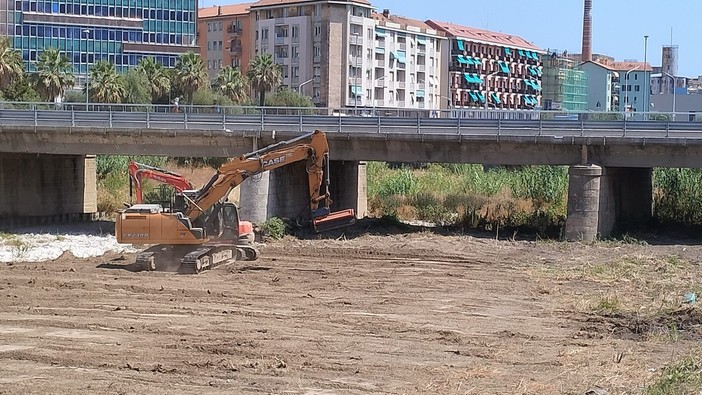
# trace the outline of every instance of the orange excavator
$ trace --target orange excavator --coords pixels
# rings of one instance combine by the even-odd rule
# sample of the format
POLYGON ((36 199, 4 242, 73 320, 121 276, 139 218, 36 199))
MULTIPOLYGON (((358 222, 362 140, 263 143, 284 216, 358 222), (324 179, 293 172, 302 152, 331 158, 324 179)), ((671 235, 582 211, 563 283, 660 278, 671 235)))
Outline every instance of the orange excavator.
POLYGON ((195 188, 190 181, 181 175, 171 171, 131 161, 128 166, 130 181, 130 197, 132 194, 132 188, 135 196, 136 204, 143 204, 142 179, 151 179, 166 184, 171 185, 175 189, 177 193, 182 193, 185 191, 193 191, 195 188))
MULTIPOLYGON (((183 176, 179 174, 165 169, 130 161, 128 168, 130 181, 130 197, 134 194, 136 204, 143 204, 143 188, 142 179, 149 179, 170 185, 175 189, 175 193, 176 199, 183 195, 192 197, 196 197, 197 191, 191 182, 183 176)), ((253 224, 248 221, 239 221, 239 234, 241 239, 248 239, 252 242, 255 238, 253 230, 253 224)))
POLYGON ((332 203, 329 191, 329 148, 326 135, 318 130, 235 158, 223 164, 205 186, 194 192, 185 190, 176 194, 175 205, 170 211, 157 204, 135 204, 121 211, 117 217, 115 233, 119 243, 142 245, 156 245, 138 254, 137 264, 148 270, 176 268, 179 272, 196 273, 235 259, 257 260, 258 252, 247 235, 240 234, 238 207, 225 199, 233 189, 247 178, 297 162, 306 161, 309 192, 309 225, 316 233, 349 225, 355 223, 355 212, 351 209, 331 213, 330 207, 332 203))

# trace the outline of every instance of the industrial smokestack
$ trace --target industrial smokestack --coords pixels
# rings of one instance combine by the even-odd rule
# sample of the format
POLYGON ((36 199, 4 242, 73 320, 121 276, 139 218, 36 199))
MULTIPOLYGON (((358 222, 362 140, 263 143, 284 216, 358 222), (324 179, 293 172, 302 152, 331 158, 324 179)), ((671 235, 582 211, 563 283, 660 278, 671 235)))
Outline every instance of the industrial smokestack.
POLYGON ((582 41, 581 61, 591 61, 592 59, 592 0, 584 0, 584 11, 582 41))

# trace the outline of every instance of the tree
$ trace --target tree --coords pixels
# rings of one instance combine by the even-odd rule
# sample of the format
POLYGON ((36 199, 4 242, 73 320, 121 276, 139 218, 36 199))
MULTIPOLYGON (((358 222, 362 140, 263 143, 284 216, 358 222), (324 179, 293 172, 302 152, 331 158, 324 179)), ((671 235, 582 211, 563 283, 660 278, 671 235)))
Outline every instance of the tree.
POLYGON ((313 107, 314 105, 309 97, 302 95, 295 91, 288 88, 281 89, 273 95, 268 96, 265 101, 265 106, 282 107, 313 107))
POLYGON ((55 48, 48 48, 39 55, 37 66, 37 73, 31 75, 36 89, 43 97, 46 101, 56 101, 57 98, 62 97, 66 89, 75 85, 76 79, 73 73, 73 68, 68 58, 55 48))
POLYGON ((41 101, 41 97, 31 85, 26 74, 22 74, 0 92, 6 101, 28 102, 37 102, 41 101))
POLYGON ((168 94, 171 88, 171 77, 167 69, 161 64, 155 61, 154 57, 143 57, 135 69, 146 77, 151 94, 151 99, 152 103, 157 102, 163 96, 168 94))
POLYGON ((12 48, 10 39, 6 37, 0 37, 0 90, 4 90, 6 88, 16 80, 24 75, 24 64, 20 52, 12 48))
POLYGON ((275 64, 271 55, 269 54, 263 54, 257 56, 251 63, 248 73, 248 76, 254 89, 259 93, 259 105, 264 107, 266 92, 274 90, 281 84, 282 78, 282 74, 279 65, 275 64))
POLYGON ((148 104, 152 103, 152 92, 149 81, 145 75, 135 69, 132 69, 125 73, 122 78, 124 87, 124 93, 123 102, 131 104, 148 104))
POLYGON ((248 90, 246 77, 241 72, 239 68, 235 68, 231 66, 227 66, 221 70, 217 77, 216 84, 218 91, 227 97, 236 104, 240 104, 248 100, 248 90))
POLYGON ((121 75, 117 73, 115 66, 107 60, 101 60, 89 69, 89 91, 87 92, 90 96, 90 101, 101 103, 120 103, 125 95, 124 81, 121 75))
POLYGON ((192 104, 193 96, 194 92, 203 87, 208 86, 208 75, 201 57, 193 52, 190 51, 184 54, 181 54, 174 69, 175 83, 178 84, 183 91, 189 104, 192 104))

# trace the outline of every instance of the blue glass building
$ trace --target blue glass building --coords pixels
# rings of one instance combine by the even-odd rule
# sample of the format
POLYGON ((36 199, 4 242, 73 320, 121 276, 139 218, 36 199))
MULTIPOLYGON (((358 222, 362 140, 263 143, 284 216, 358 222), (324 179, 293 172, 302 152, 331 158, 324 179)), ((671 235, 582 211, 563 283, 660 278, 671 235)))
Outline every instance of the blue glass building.
POLYGON ((46 48, 56 47, 69 58, 79 79, 86 74, 89 66, 103 59, 114 63, 119 71, 123 71, 136 65, 142 57, 151 56, 167 67, 173 67, 179 54, 192 50, 196 52, 196 24, 197 0, 57 0, 49 1, 27 0, 0 0, 0 33, 11 37, 14 47, 21 52, 28 71, 34 71, 39 54, 46 48))

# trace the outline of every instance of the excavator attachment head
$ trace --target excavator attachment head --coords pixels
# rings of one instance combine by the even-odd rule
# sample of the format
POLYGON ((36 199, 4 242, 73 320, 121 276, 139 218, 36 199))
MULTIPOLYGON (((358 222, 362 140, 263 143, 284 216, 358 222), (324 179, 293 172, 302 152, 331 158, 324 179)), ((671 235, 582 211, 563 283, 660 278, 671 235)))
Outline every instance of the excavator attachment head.
POLYGON ((319 233, 352 225, 355 223, 356 217, 355 213, 353 209, 344 210, 335 212, 313 218, 312 222, 312 226, 315 232, 319 233))

